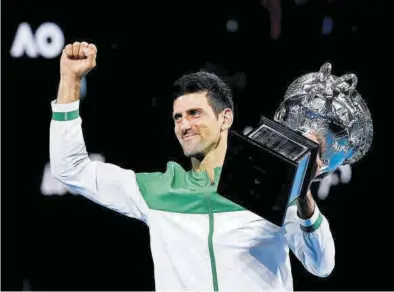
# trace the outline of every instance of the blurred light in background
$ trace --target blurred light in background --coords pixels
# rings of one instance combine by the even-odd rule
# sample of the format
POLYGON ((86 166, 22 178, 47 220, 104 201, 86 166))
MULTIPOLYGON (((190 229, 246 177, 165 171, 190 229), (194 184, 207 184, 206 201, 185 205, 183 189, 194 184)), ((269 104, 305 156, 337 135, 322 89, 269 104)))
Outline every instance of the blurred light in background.
POLYGON ((236 32, 238 29, 238 21, 235 19, 231 19, 229 20, 228 20, 226 25, 227 31, 232 32, 236 32))
POLYGON ((80 96, 81 100, 86 97, 87 93, 87 83, 86 76, 84 76, 82 80, 81 85, 80 96))
POLYGON ((309 1, 307 0, 295 0, 294 3, 295 1, 296 5, 303 5, 307 3, 309 1))
POLYGON ((203 68, 204 70, 209 72, 214 73, 219 76, 233 89, 243 90, 246 86, 247 80, 247 74, 244 72, 236 72, 232 74, 231 74, 219 64, 215 64, 208 62, 204 64, 203 68))
POLYGON ((249 132, 253 130, 254 129, 250 126, 246 126, 243 130, 243 135, 248 135, 246 134, 251 133, 249 132))
POLYGON ((343 165, 338 168, 338 170, 331 174, 325 177, 320 181, 318 190, 317 192, 318 198, 323 200, 327 198, 330 192, 331 187, 338 185, 340 183, 349 183, 351 179, 352 175, 351 166, 349 165, 343 165))
MULTIPOLYGON (((47 163, 44 168, 42 180, 40 189, 42 194, 46 196, 63 195, 70 194, 77 195, 77 192, 74 191, 70 189, 67 188, 65 184, 62 183, 53 176, 50 166, 50 162, 47 162, 47 163)), ((88 155, 92 161, 98 161, 105 162, 105 158, 103 155, 96 153, 92 153, 88 155)))
POLYGON ((28 279, 24 279, 23 282, 21 291, 32 291, 31 285, 28 279))
POLYGON ((333 19, 330 17, 325 17, 323 20, 322 29, 322 33, 323 35, 327 35, 331 33, 333 26, 333 19))

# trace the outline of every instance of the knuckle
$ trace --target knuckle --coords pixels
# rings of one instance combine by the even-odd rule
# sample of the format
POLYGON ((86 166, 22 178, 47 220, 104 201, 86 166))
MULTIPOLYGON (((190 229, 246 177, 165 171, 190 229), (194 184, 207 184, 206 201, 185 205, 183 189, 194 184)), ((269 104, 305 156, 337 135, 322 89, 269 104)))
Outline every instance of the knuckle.
POLYGON ((95 51, 97 51, 97 49, 95 45, 91 43, 92 44, 90 44, 87 46, 95 51))

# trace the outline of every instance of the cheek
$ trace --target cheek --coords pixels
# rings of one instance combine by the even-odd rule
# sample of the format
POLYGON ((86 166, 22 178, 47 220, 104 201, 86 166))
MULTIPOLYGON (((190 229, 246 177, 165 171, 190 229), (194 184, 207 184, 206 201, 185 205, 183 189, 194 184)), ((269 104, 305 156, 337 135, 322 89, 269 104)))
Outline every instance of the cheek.
POLYGON ((206 139, 213 140, 217 139, 218 136, 220 132, 220 129, 217 128, 217 125, 213 125, 211 126, 205 126, 200 128, 200 132, 202 137, 206 139))
POLYGON ((178 126, 175 126, 174 128, 174 132, 177 137, 181 136, 180 135, 180 131, 178 126))

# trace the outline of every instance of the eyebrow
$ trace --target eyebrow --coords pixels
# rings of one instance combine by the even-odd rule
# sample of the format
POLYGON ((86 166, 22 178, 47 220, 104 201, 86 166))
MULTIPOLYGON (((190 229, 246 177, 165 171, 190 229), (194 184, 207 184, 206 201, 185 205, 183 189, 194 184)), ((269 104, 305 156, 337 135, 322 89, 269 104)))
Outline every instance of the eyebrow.
MULTIPOLYGON (((191 108, 186 111, 186 112, 190 113, 192 111, 198 111, 205 112, 203 108, 197 107, 195 108, 191 108)), ((178 112, 174 112, 173 115, 173 119, 176 115, 180 115, 182 114, 178 112)))

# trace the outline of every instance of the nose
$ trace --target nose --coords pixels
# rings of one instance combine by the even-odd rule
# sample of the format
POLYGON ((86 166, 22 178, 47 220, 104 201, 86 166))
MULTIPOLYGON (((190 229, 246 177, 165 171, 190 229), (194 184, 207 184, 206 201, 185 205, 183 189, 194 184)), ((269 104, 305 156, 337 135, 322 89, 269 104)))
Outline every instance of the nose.
POLYGON ((190 129, 191 127, 191 123, 186 119, 182 119, 181 123, 180 124, 180 129, 182 132, 183 133, 185 131, 190 129))

